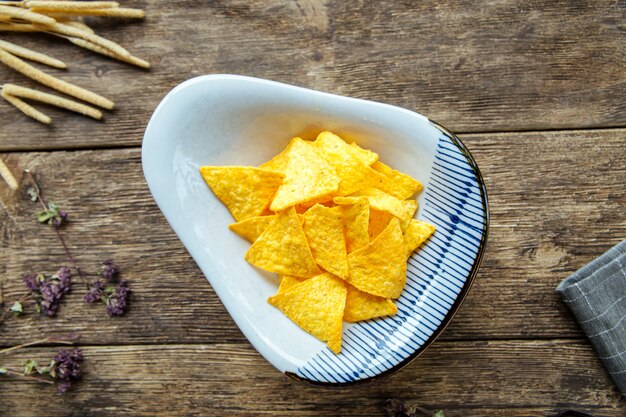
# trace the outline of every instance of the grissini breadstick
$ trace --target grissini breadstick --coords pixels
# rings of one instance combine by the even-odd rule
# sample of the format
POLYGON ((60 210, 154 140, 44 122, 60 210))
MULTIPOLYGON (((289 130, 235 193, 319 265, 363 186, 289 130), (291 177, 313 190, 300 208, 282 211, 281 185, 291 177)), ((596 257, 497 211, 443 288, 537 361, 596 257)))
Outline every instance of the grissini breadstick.
POLYGON ((0 49, 0 61, 6 65, 34 80, 49 87, 66 94, 106 109, 113 109, 115 103, 97 94, 49 75, 28 64, 22 60, 7 52, 0 49))
POLYGON ((109 50, 82 39, 69 37, 68 40, 74 44, 81 47, 94 52, 125 62, 129 63, 142 68, 146 69, 150 68, 150 63, 144 60, 134 56, 130 56, 126 57, 117 55, 113 53, 109 50))
POLYGON ((43 113, 39 111, 25 102, 15 97, 9 95, 4 92, 0 91, 0 96, 28 116, 44 124, 49 125, 52 121, 50 117, 43 113))
POLYGON ((35 23, 46 25, 57 23, 54 18, 30 11, 28 10, 15 7, 0 5, 0 15, 7 16, 14 18, 21 19, 35 23))
POLYGON ((38 1, 34 0, 32 1, 27 1, 24 3, 27 8, 36 9, 43 8, 41 9, 60 10, 92 9, 118 8, 120 3, 113 1, 38 1))
POLYGON ((18 189, 18 183, 17 181, 7 166, 1 158, 0 161, 0 175, 11 189, 14 191, 18 189))
POLYGON ((10 22, 8 23, 0 22, 0 31, 4 31, 25 32, 39 32, 42 30, 30 24, 14 23, 10 22))
POLYGON ((0 48, 17 56, 33 61, 37 62, 56 68, 64 69, 68 67, 64 62, 49 56, 32 50, 24 47, 19 46, 9 42, 0 39, 0 48))
POLYGON ((55 106, 79 113, 86 116, 91 117, 98 120, 102 119, 102 113, 98 110, 92 107, 54 95, 8 83, 2 87, 2 91, 11 96, 20 98, 29 99, 37 101, 55 106))
POLYGON ((97 35, 75 27, 60 23, 56 22, 50 25, 41 26, 41 31, 49 31, 69 36, 83 39, 108 49, 121 56, 130 56, 130 52, 114 42, 97 35))
POLYGON ((145 17, 145 13, 142 9, 128 8, 105 8, 95 9, 97 8, 89 9, 72 9, 62 10, 46 8, 41 8, 32 8, 31 10, 38 13, 42 13, 52 17, 69 16, 91 16, 114 17, 125 18, 142 19, 145 17))

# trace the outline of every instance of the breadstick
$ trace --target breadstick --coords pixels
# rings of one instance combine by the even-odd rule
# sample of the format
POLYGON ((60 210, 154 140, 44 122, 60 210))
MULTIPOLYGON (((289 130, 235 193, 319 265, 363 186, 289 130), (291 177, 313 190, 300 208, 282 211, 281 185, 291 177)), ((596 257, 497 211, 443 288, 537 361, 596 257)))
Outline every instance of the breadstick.
POLYGON ((130 52, 125 49, 116 43, 99 36, 69 25, 58 23, 55 20, 55 23, 51 25, 42 26, 42 31, 50 31, 72 37, 75 37, 83 39, 110 50, 115 53, 122 56, 130 56, 130 52))
POLYGON ((60 22, 70 26, 75 27, 75 28, 83 30, 86 32, 93 33, 91 34, 95 33, 93 29, 82 22, 73 20, 65 20, 67 21, 60 22))
POLYGON ((9 23, 0 23, 0 31, 4 31, 27 32, 39 32, 42 30, 40 29, 35 27, 31 24, 9 23))
POLYGON ((144 60, 134 56, 130 56, 126 57, 120 56, 113 53, 109 50, 82 39, 69 37, 68 40, 74 44, 81 47, 94 52, 110 57, 114 58, 121 61, 126 62, 139 67, 146 69, 150 68, 150 63, 144 60))
POLYGON ((81 9, 69 9, 63 10, 37 7, 31 9, 32 11, 45 14, 49 16, 57 17, 64 16, 93 16, 112 17, 129 18, 142 19, 145 17, 145 13, 142 9, 128 8, 103 8, 81 9))
POLYGON ((56 23, 56 20, 48 16, 23 9, 16 7, 12 7, 8 6, 0 5, 0 15, 7 16, 45 25, 48 25, 56 23))
POLYGON ((17 181, 7 166, 1 158, 0 161, 0 175, 11 189, 13 191, 17 190, 19 186, 17 181))
POLYGON ((112 1, 36 1, 34 0, 25 2, 26 7, 33 9, 44 9, 65 11, 66 10, 89 9, 119 8, 119 3, 112 1))
POLYGON ((54 95, 8 83, 3 86, 2 91, 11 96, 21 98, 30 99, 62 108, 79 113, 98 120, 102 119, 102 113, 98 110, 89 106, 54 95))
POLYGON ((95 93, 49 75, 28 64, 22 60, 5 51, 0 49, 0 62, 1 62, 28 77, 33 79, 38 82, 66 94, 106 109, 113 109, 115 103, 95 93))
POLYGON ((37 62, 56 68, 64 69, 68 67, 64 62, 46 55, 14 44, 0 39, 0 48, 15 55, 32 61, 37 62))
POLYGON ((49 125, 52 121, 50 117, 43 113, 39 111, 25 102, 15 97, 8 95, 4 91, 0 91, 0 96, 28 116, 44 124, 49 125))

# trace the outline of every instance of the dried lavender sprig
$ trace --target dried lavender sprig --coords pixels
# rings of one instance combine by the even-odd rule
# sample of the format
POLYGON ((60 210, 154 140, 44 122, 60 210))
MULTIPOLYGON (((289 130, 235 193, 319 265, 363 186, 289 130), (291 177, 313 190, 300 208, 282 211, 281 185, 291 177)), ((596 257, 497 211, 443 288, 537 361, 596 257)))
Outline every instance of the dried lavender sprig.
POLYGON ((69 333, 71 334, 56 336, 50 336, 46 338, 23 344, 0 350, 0 354, 4 354, 26 347, 48 343, 62 344, 71 345, 77 340, 79 336, 73 333, 69 333))
MULTIPOLYGON (((68 259, 73 266, 76 270, 83 283, 87 284, 85 277, 83 273, 69 249, 63 236, 60 232, 59 228, 55 224, 54 229, 58 238, 63 247, 68 259)), ((44 210, 48 210, 46 202, 42 196, 41 188, 30 170, 26 169, 24 171, 29 175, 34 185, 36 190, 35 195, 44 210)))

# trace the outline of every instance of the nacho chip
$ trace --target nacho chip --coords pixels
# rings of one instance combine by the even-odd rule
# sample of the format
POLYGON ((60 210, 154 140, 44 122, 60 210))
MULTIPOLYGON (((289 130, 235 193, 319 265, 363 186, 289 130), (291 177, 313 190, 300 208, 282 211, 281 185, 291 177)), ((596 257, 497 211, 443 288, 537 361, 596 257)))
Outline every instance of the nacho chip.
MULTIPOLYGON (((272 211, 272 215, 267 215, 252 217, 237 223, 231 224, 228 226, 230 230, 252 243, 262 234, 272 221, 277 217, 272 211)), ((301 214, 297 214, 301 224, 304 222, 304 218, 301 214)))
POLYGON ((367 197, 371 208, 378 210, 387 212, 393 215, 399 219, 402 229, 405 230, 417 209, 417 200, 400 200, 376 188, 370 188, 368 189, 359 191, 347 197, 336 197, 332 200, 339 205, 353 204, 356 198, 364 196, 367 197))
POLYGON ((410 255, 416 249, 425 241, 435 232, 435 226, 425 222, 413 219, 410 223, 404 234, 404 239, 407 259, 410 255))
POLYGON ((321 132, 312 145, 318 152, 335 170, 341 180, 336 195, 347 195, 359 190, 370 188, 385 180, 384 176, 363 163, 359 158, 354 155, 350 146, 339 137, 330 132, 321 132))
POLYGON ((274 219, 277 216, 257 216, 249 218, 240 222, 235 223, 228 226, 230 230, 252 243, 260 236, 274 219))
POLYGON ((277 172, 251 167, 229 166, 204 166, 200 168, 200 172, 205 181, 214 193, 224 204, 238 222, 254 216, 259 216, 270 203, 283 181, 284 175, 277 172))
POLYGON ((365 164, 371 167, 378 159, 378 154, 370 150, 362 148, 355 143, 353 141, 350 145, 351 152, 365 164))
POLYGON ((281 277, 280 275, 280 284, 278 289, 277 294, 280 294, 285 292, 290 288, 300 283, 305 281, 307 278, 303 278, 286 275, 282 275, 281 277))
POLYGON ((342 211, 344 222, 344 230, 347 252, 350 253, 369 244, 369 238, 368 231, 370 210, 367 198, 362 197, 355 199, 353 204, 342 206, 342 211))
POLYGON ((385 298, 398 298, 404 286, 406 278, 406 261, 404 241, 398 218, 394 217, 382 233, 372 242, 367 246, 349 254, 348 259, 350 267, 350 276, 347 281, 361 291, 385 298))
POLYGON ((347 322, 356 322, 394 314, 397 312, 397 308, 393 302, 389 299, 376 296, 363 292, 348 284, 346 302, 343 319, 347 322))
POLYGON ((370 209, 368 229, 369 235, 369 240, 372 241, 386 228, 390 221, 394 216, 388 212, 382 211, 375 209, 370 209))
POLYGON ((333 169, 313 148, 311 144, 299 138, 295 138, 292 142, 287 153, 288 159, 285 170, 285 179, 278 189, 270 206, 272 211, 279 211, 294 205, 314 200, 337 191, 340 180, 333 169))
POLYGON ((280 310, 300 327, 322 341, 327 342, 328 347, 337 355, 341 349, 342 321, 346 300, 347 291, 343 281, 328 273, 324 273, 293 286, 283 292, 268 298, 269 303, 280 310))
POLYGON ((339 207, 330 208, 317 204, 305 212, 304 231, 308 241, 314 258, 318 265, 327 271, 343 279, 347 279, 349 272, 347 257, 346 245, 343 228, 343 222, 341 208, 339 207))
POLYGON ((289 157, 288 154, 293 144, 298 138, 293 138, 288 144, 280 153, 276 155, 271 159, 260 165, 259 168, 270 170, 278 172, 285 173, 289 157))
POLYGON ((301 277, 312 277, 320 273, 315 263, 300 221, 293 207, 277 214, 275 219, 265 230, 252 245, 245 255, 245 259, 253 265, 265 270, 286 275, 293 275, 301 277))
POLYGON ((376 186, 377 188, 399 199, 404 200, 412 196, 423 188, 422 184, 408 175, 393 169, 379 161, 377 161, 372 166, 373 169, 383 174, 384 180, 376 186))

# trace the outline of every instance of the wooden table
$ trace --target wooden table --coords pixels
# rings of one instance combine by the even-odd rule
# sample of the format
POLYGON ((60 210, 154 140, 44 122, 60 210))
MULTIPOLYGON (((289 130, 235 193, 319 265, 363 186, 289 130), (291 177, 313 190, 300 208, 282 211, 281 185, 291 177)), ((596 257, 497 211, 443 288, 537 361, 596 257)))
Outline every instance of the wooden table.
MULTIPOLYGON (((572 316, 555 294, 554 288, 564 278, 626 237, 626 108, 624 2, 592 1, 393 2, 389 1, 160 1, 123 3, 146 8, 146 21, 125 23, 89 20, 97 30, 154 64, 149 73, 97 56, 50 37, 18 34, 0 36, 68 60, 70 70, 46 70, 116 100, 117 108, 103 123, 47 108, 54 121, 52 128, 37 124, 0 102, 0 155, 16 174, 27 168, 36 173, 48 197, 69 211, 72 220, 63 231, 80 264, 90 267, 111 256, 119 263, 133 290, 131 311, 123 318, 109 318, 102 307, 82 304, 83 290, 69 293, 55 320, 31 314, 7 320, 0 330, 0 346, 9 346, 57 333, 78 332, 86 358, 84 379, 65 396, 54 396, 52 388, 6 378, 0 380, 0 416, 196 416, 219 415, 350 416, 383 415, 385 399, 413 400, 428 408, 446 410, 446 416, 544 416, 571 408, 601 416, 625 416, 626 406, 572 316), (400 373, 380 381, 344 389, 326 389, 293 381, 276 371, 245 339, 157 208, 145 184, 141 168, 140 147, 144 128, 157 103, 171 88, 190 77, 210 73, 235 73, 261 77, 344 95, 385 102, 422 112, 458 133, 477 160, 488 186, 491 215, 489 244, 474 287, 451 325, 432 347, 400 373)), ((66 259, 52 229, 36 224, 32 215, 36 208, 21 191, 14 195, 0 183, 0 280, 6 304, 25 293, 20 276, 29 271, 54 272, 66 259)), ((54 346, 24 350, 1 359, 17 364, 27 357, 43 360, 55 354, 54 346)), ((2 66, 2 80, 35 87, 29 80, 2 66)))

